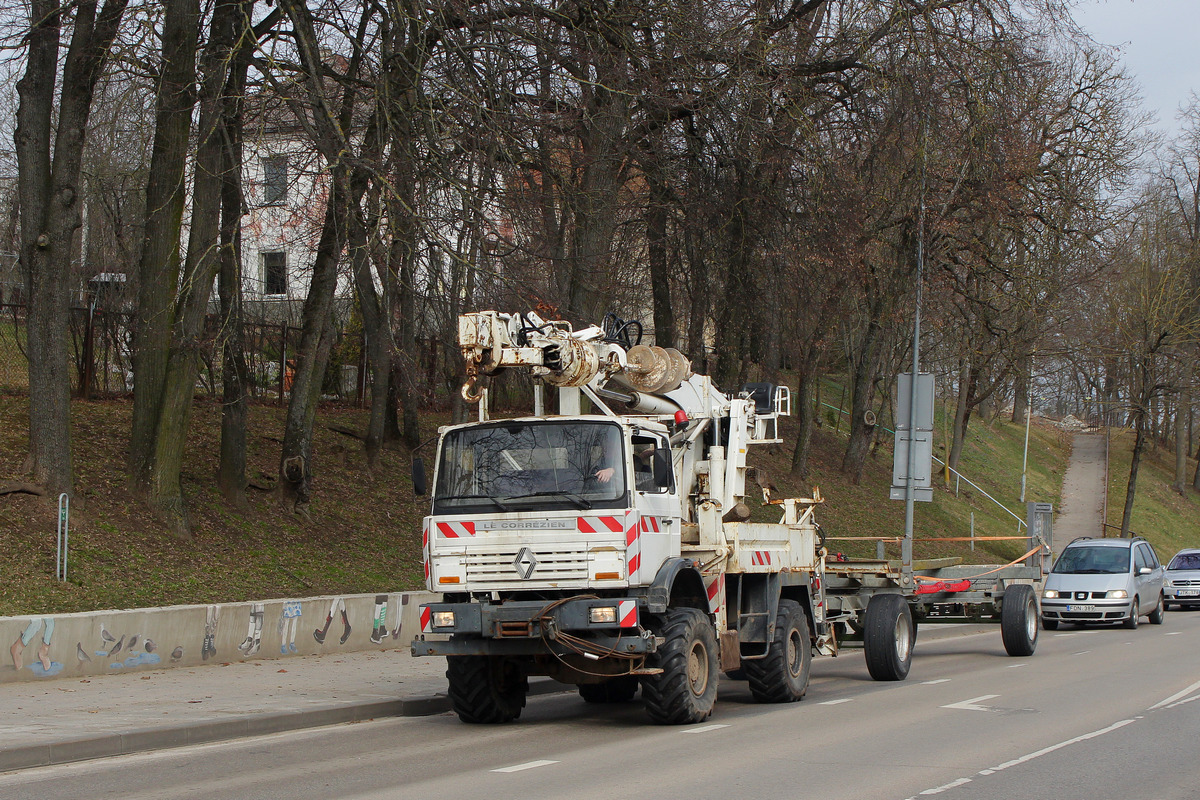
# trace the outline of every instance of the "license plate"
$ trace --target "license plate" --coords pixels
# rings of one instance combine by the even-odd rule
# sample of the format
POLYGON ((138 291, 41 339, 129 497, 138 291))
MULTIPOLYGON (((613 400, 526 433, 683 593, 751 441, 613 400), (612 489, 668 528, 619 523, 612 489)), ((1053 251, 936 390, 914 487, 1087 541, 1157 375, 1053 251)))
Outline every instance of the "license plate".
POLYGON ((1176 591, 1176 596, 1181 597, 1195 597, 1200 595, 1200 590, 1194 589, 1180 589, 1176 591))
POLYGON ((1068 612, 1089 612, 1095 610, 1095 605, 1068 605, 1068 612))

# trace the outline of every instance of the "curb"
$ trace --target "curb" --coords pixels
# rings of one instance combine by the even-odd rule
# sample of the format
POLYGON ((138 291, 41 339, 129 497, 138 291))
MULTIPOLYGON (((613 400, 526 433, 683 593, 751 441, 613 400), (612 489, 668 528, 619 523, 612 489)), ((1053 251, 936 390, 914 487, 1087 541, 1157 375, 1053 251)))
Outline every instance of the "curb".
MULTIPOLYGON (((450 699, 442 693, 433 696, 327 706, 299 711, 248 716, 240 719, 194 722, 172 727, 158 727, 0 750, 0 773, 18 770, 257 736, 351 722, 362 722, 379 718, 431 716, 451 711, 450 699)), ((574 687, 545 679, 530 682, 528 695, 534 696, 573 691, 574 687)))

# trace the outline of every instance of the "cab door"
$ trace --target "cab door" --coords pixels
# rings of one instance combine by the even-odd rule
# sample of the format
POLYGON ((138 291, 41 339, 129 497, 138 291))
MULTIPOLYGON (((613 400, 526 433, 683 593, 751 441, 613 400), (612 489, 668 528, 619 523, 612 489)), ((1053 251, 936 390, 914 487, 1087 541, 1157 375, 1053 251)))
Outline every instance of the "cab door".
POLYGON ((638 514, 638 535, 641 558, 643 583, 653 578, 663 561, 680 554, 681 516, 681 504, 671 465, 671 452, 668 438, 656 432, 635 431, 631 437, 631 458, 628 474, 632 477, 633 505, 638 514))

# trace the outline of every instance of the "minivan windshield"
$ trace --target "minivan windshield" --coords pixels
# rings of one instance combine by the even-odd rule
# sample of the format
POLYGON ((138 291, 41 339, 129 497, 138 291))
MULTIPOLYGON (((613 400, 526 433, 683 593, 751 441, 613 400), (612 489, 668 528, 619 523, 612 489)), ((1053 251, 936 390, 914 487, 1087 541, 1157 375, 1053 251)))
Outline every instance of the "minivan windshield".
POLYGON ((1053 574, 1119 574, 1128 572, 1130 568, 1130 549, 1122 547, 1077 545, 1065 549, 1052 569, 1053 574))
POLYGON ((572 420, 559 422, 509 421, 461 428, 447 433, 442 443, 433 502, 434 514, 449 513, 527 511, 532 507, 584 510, 627 506, 627 486, 623 440, 620 427, 613 423, 572 420))
POLYGON ((1176 555, 1169 564, 1168 570, 1200 570, 1200 553, 1182 553, 1176 555))

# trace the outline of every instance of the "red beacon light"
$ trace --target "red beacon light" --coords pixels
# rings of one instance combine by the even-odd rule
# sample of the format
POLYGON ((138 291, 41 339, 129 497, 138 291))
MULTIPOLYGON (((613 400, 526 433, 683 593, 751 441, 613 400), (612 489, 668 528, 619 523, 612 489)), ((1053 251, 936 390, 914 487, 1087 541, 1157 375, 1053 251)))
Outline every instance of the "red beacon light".
POLYGON ((674 413, 674 421, 676 425, 681 426, 686 424, 689 420, 686 410, 680 409, 674 413))

